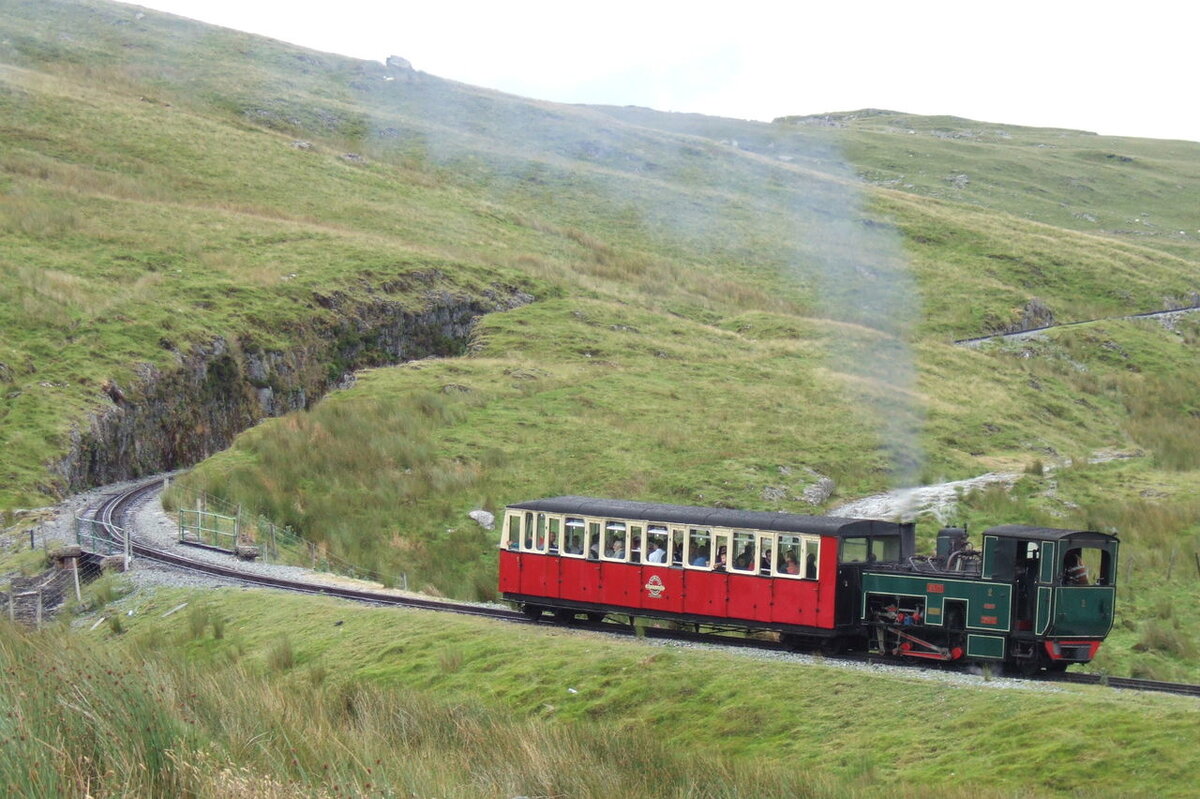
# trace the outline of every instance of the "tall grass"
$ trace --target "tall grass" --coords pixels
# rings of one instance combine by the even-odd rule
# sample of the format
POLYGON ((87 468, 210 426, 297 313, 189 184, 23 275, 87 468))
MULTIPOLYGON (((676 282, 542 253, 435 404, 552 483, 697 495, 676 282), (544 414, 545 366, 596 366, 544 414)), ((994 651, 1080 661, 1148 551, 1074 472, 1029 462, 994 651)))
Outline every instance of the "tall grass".
POLYGON ((648 731, 517 719, 464 702, 448 703, 410 692, 350 683, 333 689, 261 676, 246 665, 198 667, 176 659, 167 651, 98 653, 73 636, 56 633, 34 637, 0 622, 0 667, 7 677, 0 686, 0 703, 5 709, 0 785, 10 797, 86 796, 100 797, 453 796, 564 796, 829 797, 843 795, 847 787, 832 778, 806 774, 779 764, 751 764, 712 754, 683 752, 665 745, 648 731))

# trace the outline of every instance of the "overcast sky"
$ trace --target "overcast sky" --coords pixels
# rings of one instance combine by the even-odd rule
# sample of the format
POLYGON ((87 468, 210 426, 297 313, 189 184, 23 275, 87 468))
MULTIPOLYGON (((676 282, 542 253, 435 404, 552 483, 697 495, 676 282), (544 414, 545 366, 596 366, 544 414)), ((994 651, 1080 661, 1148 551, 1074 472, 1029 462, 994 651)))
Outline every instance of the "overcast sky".
POLYGON ((1200 15, 1192 4, 1149 0, 1138 3, 1056 0, 985 3, 972 0, 809 2, 608 0, 601 2, 510 0, 498 2, 347 0, 149 0, 141 5, 314 48, 379 61, 393 54, 409 59, 415 68, 445 78, 535 98, 565 102, 631 105, 768 121, 774 117, 874 107, 920 114, 946 114, 993 122, 1089 130, 1103 134, 1200 140, 1200 111, 1196 106, 1196 25, 1200 15))

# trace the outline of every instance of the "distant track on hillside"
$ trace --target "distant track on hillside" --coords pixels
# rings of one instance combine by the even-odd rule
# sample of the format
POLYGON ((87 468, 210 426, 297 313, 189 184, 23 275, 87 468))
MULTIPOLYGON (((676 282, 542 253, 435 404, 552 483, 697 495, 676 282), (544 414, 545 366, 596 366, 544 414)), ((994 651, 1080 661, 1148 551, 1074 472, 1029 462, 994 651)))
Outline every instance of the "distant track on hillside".
MULTIPOLYGON (((381 606, 402 607, 477 616, 526 625, 540 623, 516 611, 467 603, 413 597, 265 576, 234 567, 203 562, 141 544, 133 540, 130 528, 131 508, 162 488, 162 478, 156 477, 102 497, 86 514, 102 524, 107 534, 114 542, 123 543, 126 535, 130 535, 130 550, 133 558, 150 560, 171 567, 247 585, 338 598, 381 606)), ((642 636, 655 639, 787 652, 787 647, 777 642, 763 639, 725 636, 659 628, 637 628, 633 625, 608 622, 586 622, 578 620, 569 627, 626 636, 642 636)), ((1098 685, 1130 690, 1162 692, 1200 698, 1200 686, 1088 674, 1064 673, 1043 675, 1042 681, 1098 685)), ((883 664, 925 671, 929 668, 871 655, 851 653, 836 656, 824 655, 828 660, 883 664)))
POLYGON ((1116 321, 1175 316, 1192 313, 1200 311, 1200 304, 1182 308, 1138 313, 1120 316, 1108 317, 1049 325, 1030 329, 957 340, 953 342, 956 346, 974 347, 987 342, 1000 339, 1019 339, 1032 336, 1046 331, 1111 321, 1116 321))

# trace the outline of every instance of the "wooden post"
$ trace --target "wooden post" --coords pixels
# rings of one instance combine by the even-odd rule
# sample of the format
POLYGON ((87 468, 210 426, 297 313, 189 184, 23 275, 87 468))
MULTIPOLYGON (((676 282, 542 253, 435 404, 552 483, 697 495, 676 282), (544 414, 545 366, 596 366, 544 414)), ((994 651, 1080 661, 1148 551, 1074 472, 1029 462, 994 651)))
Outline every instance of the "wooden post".
POLYGON ((1200 552, 1194 552, 1197 570, 1197 574, 1200 578, 1200 552))
POLYGON ((79 557, 72 558, 73 566, 73 574, 75 591, 77 599, 77 602, 81 602, 81 595, 78 565, 79 557))
POLYGON ((1174 562, 1175 562, 1178 551, 1177 549, 1173 549, 1170 556, 1165 578, 1167 582, 1170 580, 1174 562))
POLYGON ((10 591, 9 596, 8 609, 9 621, 12 622, 15 620, 14 599, 14 593, 10 591))
POLYGON ((40 587, 37 592, 36 621, 36 629, 40 630, 42 626, 43 598, 43 593, 40 587))

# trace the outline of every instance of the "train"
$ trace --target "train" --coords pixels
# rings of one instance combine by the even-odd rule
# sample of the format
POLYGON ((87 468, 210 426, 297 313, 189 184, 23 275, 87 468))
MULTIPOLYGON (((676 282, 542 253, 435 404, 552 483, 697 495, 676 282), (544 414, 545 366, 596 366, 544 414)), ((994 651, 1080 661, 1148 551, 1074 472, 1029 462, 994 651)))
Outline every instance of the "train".
POLYGON ((532 619, 570 623, 583 617, 596 622, 610 615, 663 620, 702 631, 773 635, 790 646, 834 653, 857 651, 937 663, 988 663, 1026 675, 1092 661, 1113 624, 1119 542, 1117 536, 1094 531, 1009 524, 986 529, 976 550, 964 528, 946 527, 937 532, 934 554, 917 555, 914 523, 655 503, 581 496, 561 496, 518 502, 504 508, 499 546, 499 592, 532 619))

